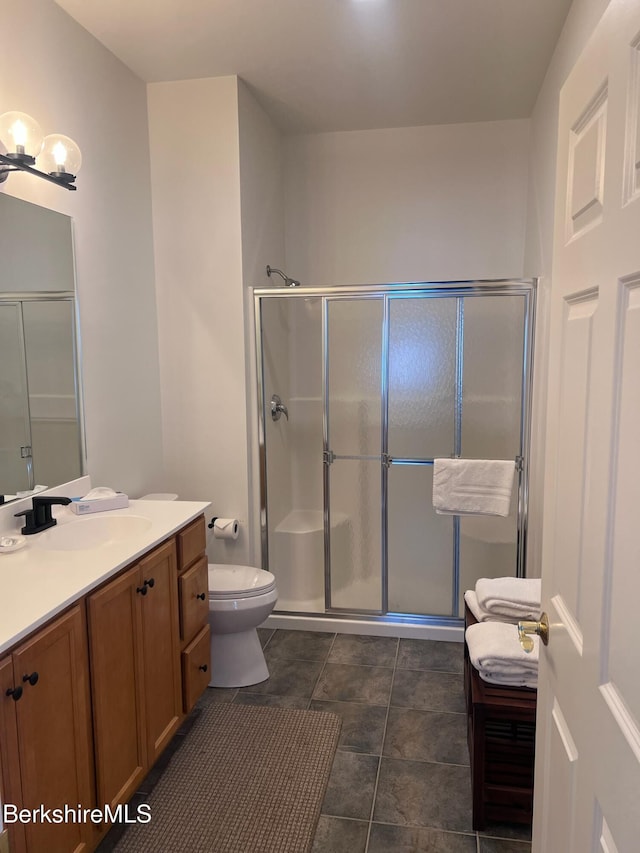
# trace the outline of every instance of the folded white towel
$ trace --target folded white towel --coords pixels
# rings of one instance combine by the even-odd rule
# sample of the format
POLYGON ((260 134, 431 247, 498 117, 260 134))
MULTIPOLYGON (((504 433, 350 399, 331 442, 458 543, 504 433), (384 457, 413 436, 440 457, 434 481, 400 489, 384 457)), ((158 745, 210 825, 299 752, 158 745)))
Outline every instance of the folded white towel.
POLYGON ((515 625, 497 622, 482 622, 468 627, 465 636, 471 662, 484 680, 491 683, 515 686, 535 686, 538 671, 539 639, 536 635, 533 639, 533 650, 529 653, 525 652, 519 642, 517 629, 515 625))
POLYGON ((433 493, 433 505, 438 514, 454 514, 458 515, 473 514, 508 516, 515 469, 515 461, 464 459, 451 459, 434 459, 433 493))
POLYGON ((525 674, 507 675, 488 673, 482 670, 478 670, 479 677, 488 683, 501 686, 537 688, 538 679, 537 674, 525 674))
POLYGON ((523 619, 531 619, 535 620, 539 618, 541 607, 541 580, 537 578, 530 578, 501 577, 499 578, 481 578, 476 582, 475 591, 479 606, 484 610, 495 616, 523 619))
POLYGON ((500 621, 515 624, 521 619, 527 617, 517 616, 507 616, 491 613, 480 606, 475 590, 467 590, 464 594, 464 599, 470 610, 478 622, 493 621, 500 621))

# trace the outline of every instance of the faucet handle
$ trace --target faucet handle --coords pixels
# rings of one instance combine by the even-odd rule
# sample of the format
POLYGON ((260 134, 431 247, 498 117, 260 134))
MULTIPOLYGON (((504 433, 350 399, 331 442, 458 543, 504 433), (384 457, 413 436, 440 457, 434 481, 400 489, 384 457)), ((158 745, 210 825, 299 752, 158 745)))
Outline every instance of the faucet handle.
POLYGON ((271 416, 274 421, 278 421, 283 413, 288 421, 288 409, 277 394, 274 393, 270 401, 271 416))
MULTIPOLYGON (((14 514, 14 517, 18 518, 24 516, 25 523, 21 530, 22 535, 30 535, 39 532, 42 528, 37 523, 35 510, 32 508, 14 514)), ((46 526, 52 526, 51 524, 46 526)))

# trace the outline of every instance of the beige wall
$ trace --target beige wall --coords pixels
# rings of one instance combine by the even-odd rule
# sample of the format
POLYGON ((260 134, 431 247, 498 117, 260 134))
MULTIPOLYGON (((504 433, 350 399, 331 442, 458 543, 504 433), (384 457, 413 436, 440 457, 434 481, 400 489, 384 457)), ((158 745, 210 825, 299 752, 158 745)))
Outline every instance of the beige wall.
POLYGON ((28 175, 12 175, 0 187, 1 191, 71 216, 74 224, 78 298, 80 304, 88 469, 97 485, 103 483, 136 495, 162 485, 160 397, 151 220, 151 194, 146 113, 146 92, 144 84, 51 0, 21 0, 19 14, 4 16, 0 65, 0 111, 15 109, 34 115, 45 133, 60 131, 76 139, 83 152, 83 165, 78 177, 78 192, 70 192, 28 175))
POLYGON ((209 538, 208 553, 213 561, 247 563, 259 561, 256 388, 253 343, 252 305, 248 288, 264 279, 266 263, 278 264, 283 256, 282 213, 279 137, 270 121, 237 77, 219 78, 152 84, 148 88, 153 194, 153 213, 158 302, 164 453, 166 487, 184 497, 212 501, 212 514, 240 519, 240 538, 233 544, 209 538), (175 171, 175 180, 165 179, 175 171))
POLYGON ((239 80, 238 89, 242 255, 245 315, 244 326, 247 359, 245 367, 247 418, 248 429, 247 443, 249 485, 249 505, 248 528, 251 536, 250 549, 252 564, 260 564, 260 516, 257 371, 255 344, 255 319, 252 287, 269 285, 271 281, 266 275, 266 265, 282 269, 284 262, 284 190, 282 137, 269 117, 257 102, 243 82, 239 80))
POLYGON ((529 120, 510 121, 320 134, 288 138, 286 145, 286 249, 287 273, 304 284, 323 285, 515 277, 522 276, 525 229, 529 120))
MULTIPOLYGON (((243 335, 242 253, 241 249, 237 77, 149 84, 148 99, 153 194, 153 219, 158 305, 164 458, 167 489, 185 498, 212 501, 212 515, 237 517, 241 522, 241 534, 235 547, 241 561, 249 557, 246 524, 248 509, 245 382, 245 357, 243 335)), ((224 561, 218 553, 210 555, 224 561)))

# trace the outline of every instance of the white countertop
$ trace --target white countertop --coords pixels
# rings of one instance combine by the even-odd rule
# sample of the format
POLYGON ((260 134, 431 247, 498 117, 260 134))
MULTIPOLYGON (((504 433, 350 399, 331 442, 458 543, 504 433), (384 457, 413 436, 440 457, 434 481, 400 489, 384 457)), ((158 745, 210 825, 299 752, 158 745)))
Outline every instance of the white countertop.
POLYGON ((48 531, 28 537, 26 546, 18 551, 0 554, 0 655, 56 615, 203 513, 211 504, 203 502, 131 500, 128 508, 79 516, 62 506, 53 507, 53 514, 59 526, 88 519, 113 516, 121 517, 125 515, 143 517, 152 522, 147 529, 133 534, 124 539, 81 550, 45 550, 37 545, 38 536, 45 536, 48 531))

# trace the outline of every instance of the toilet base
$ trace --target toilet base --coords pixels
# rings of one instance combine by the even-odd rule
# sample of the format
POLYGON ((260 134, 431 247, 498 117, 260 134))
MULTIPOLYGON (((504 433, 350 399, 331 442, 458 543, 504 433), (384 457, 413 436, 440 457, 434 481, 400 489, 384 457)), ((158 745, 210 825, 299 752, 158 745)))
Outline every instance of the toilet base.
POLYGON ((235 633, 211 634, 211 662, 212 676, 209 687, 237 688, 257 684, 268 679, 269 673, 260 641, 256 629, 249 630, 235 633))

